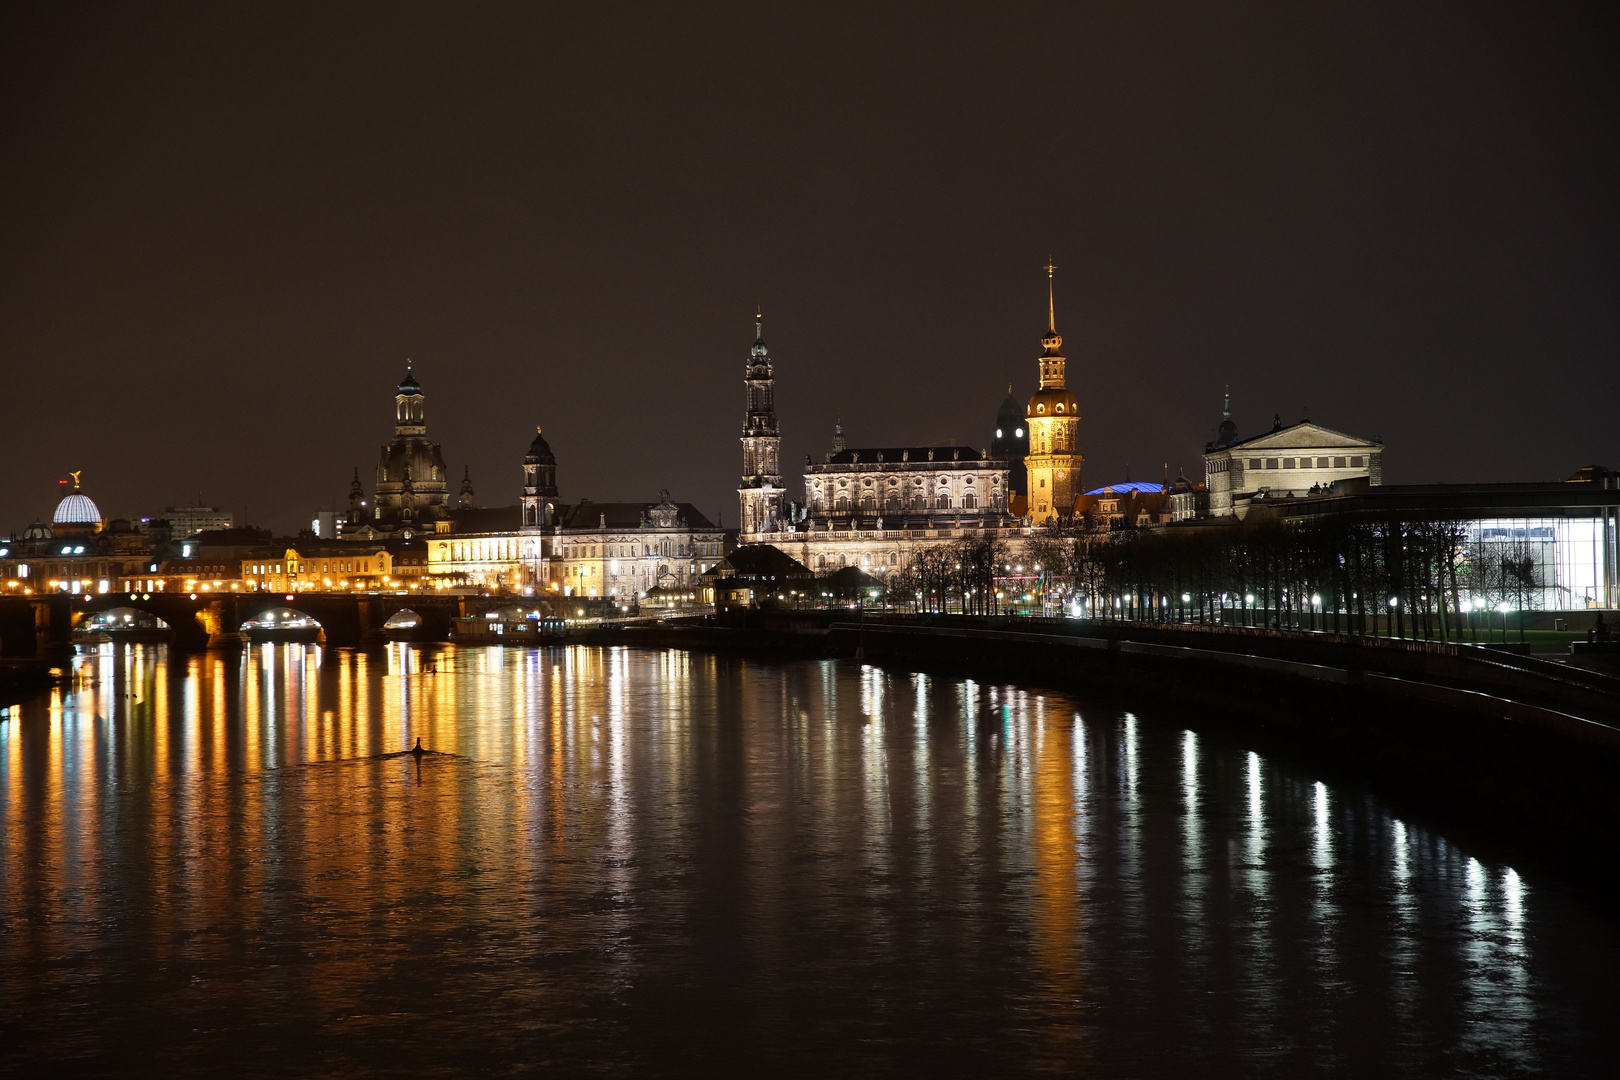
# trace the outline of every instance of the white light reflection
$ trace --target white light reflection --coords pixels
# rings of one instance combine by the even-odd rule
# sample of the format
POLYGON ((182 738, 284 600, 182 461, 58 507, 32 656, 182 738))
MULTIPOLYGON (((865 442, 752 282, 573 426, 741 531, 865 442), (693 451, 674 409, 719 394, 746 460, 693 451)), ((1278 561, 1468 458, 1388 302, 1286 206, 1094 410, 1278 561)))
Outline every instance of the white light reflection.
POLYGON ((1122 776, 1125 788, 1124 811, 1120 841, 1120 883, 1127 925, 1144 926, 1147 897, 1144 876, 1143 827, 1140 799, 1139 736, 1137 718, 1128 712, 1124 714, 1121 737, 1122 776))
POLYGON ((1472 1056, 1510 1060, 1518 1069, 1532 1070, 1536 1061, 1535 1045, 1530 1036, 1535 1019, 1522 931, 1522 888, 1509 888, 1509 877, 1516 887, 1519 879, 1511 870, 1503 878, 1500 899, 1494 894, 1486 868, 1476 859, 1468 858, 1465 866, 1463 907, 1467 916, 1467 933, 1462 947, 1467 974, 1463 1007, 1467 1021, 1463 1043, 1472 1056))
POLYGON ((1392 1004, 1403 1027, 1407 1027, 1417 1014, 1420 992, 1416 975, 1420 939, 1410 857, 1411 841, 1404 823, 1395 818, 1391 823, 1392 849, 1393 858, 1391 896, 1394 915, 1390 947, 1390 967, 1392 974, 1392 1004))
POLYGON ((914 729, 913 752, 913 799, 915 816, 913 834, 916 841, 919 870, 925 877, 933 873, 932 790, 932 760, 930 748, 929 711, 930 678, 925 674, 915 673, 912 680, 914 729))
POLYGON ((1333 841, 1330 822, 1328 790, 1324 782, 1317 781, 1314 786, 1314 828, 1312 842, 1312 862, 1317 875, 1312 892, 1312 917, 1316 926, 1315 945, 1315 961, 1322 978, 1331 978, 1337 964, 1338 909, 1334 898, 1335 870, 1333 841))
POLYGON ((1197 973, 1194 978, 1204 978, 1202 972, 1208 957, 1208 923, 1206 909, 1206 893, 1209 878, 1205 862, 1202 811, 1199 777, 1199 752, 1197 736, 1192 730, 1184 730, 1182 741, 1182 860, 1183 864, 1181 909, 1187 962, 1197 973))
POLYGON ((1241 874, 1234 878, 1241 881, 1248 896, 1249 917, 1242 938, 1246 961, 1241 965, 1240 992, 1249 1002, 1247 1009, 1250 1042, 1259 1045, 1275 1045, 1278 1040, 1276 998, 1278 982, 1275 972, 1277 964, 1269 874, 1265 867, 1268 830, 1263 811, 1262 768, 1258 753, 1248 753, 1248 814, 1241 874))

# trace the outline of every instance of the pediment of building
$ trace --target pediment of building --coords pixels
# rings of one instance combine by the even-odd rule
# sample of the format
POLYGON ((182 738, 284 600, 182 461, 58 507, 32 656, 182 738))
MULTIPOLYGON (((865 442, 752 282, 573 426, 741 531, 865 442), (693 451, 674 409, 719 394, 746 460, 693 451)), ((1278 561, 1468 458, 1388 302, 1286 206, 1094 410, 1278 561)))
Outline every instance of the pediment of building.
POLYGON ((1293 449, 1355 447, 1369 450, 1381 448, 1382 443, 1353 436, 1310 422, 1303 422, 1282 429, 1266 433, 1235 444, 1229 448, 1234 454, 1268 450, 1288 450, 1293 449))

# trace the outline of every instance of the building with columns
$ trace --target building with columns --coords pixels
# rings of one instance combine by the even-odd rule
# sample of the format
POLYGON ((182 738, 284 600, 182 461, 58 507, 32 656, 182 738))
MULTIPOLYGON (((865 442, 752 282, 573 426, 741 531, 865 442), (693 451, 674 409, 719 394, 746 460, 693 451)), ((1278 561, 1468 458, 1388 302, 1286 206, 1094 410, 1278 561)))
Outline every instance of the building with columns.
POLYGON ((1377 486, 1382 483, 1382 441, 1377 439, 1362 439, 1304 420, 1285 427, 1277 417, 1270 432, 1240 440, 1232 420, 1228 393, 1219 436, 1206 447, 1205 464, 1209 517, 1246 516, 1252 500, 1301 497, 1351 485, 1377 486))

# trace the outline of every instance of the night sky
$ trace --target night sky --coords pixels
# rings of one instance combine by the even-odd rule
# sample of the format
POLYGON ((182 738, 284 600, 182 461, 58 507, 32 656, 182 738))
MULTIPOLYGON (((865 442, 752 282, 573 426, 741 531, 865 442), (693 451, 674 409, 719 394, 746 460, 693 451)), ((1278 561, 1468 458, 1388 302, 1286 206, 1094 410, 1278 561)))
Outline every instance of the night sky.
POLYGON ((735 526, 744 361, 763 304, 793 493, 805 454, 822 455, 839 416, 853 445, 988 443, 1006 385, 1029 395, 1046 314, 1044 263, 1057 262, 1057 315, 1081 409, 1086 486, 1184 469, 1197 479, 1227 382, 1242 435, 1302 416, 1386 443, 1386 482, 1559 479, 1585 464, 1620 465, 1617 126, 1620 38, 1615 5, 978 5, 976 9, 750 6, 388 5, 15 5, 0 21, 0 410, 9 464, 0 494, 0 531, 49 513, 71 468, 108 515, 144 515, 199 496, 259 525, 294 531, 317 506, 342 503, 355 464, 370 485, 406 356, 426 389, 429 425, 456 477, 469 465, 482 505, 516 502, 522 456, 537 423, 555 448, 564 499, 653 499, 660 487, 735 526))

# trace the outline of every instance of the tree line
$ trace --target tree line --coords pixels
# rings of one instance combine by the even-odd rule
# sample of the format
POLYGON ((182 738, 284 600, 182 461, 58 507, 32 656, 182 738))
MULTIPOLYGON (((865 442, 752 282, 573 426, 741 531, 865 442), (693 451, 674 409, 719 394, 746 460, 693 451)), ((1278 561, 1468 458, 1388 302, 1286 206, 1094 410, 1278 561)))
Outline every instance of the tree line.
POLYGON ((1164 530, 1123 529, 1102 533, 1060 525, 1044 529, 1014 548, 1001 540, 971 538, 919 549, 891 582, 889 603, 919 609, 991 613, 1020 607, 1024 591, 1039 597, 1040 606, 1098 618, 1253 625, 1451 641, 1477 639, 1494 613, 1539 607, 1547 581, 1533 545, 1517 540, 1483 540, 1461 520, 1389 518, 1216 524, 1164 530))

